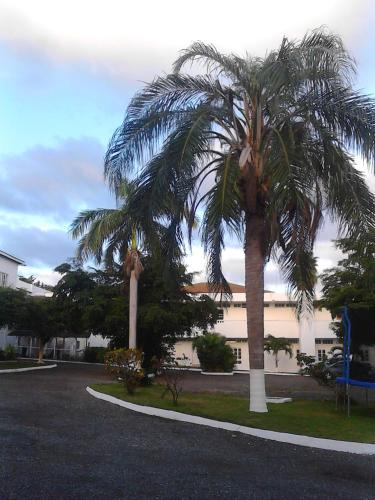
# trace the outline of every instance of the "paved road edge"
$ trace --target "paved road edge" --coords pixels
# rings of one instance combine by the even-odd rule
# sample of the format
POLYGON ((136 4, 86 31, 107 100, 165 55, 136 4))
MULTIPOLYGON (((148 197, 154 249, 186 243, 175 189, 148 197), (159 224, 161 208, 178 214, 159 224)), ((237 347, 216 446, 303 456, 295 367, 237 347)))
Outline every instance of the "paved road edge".
POLYGON ((10 369, 0 370, 0 375, 3 374, 15 373, 20 372, 24 372, 40 370, 47 369, 56 368, 57 366, 57 364, 51 364, 53 365, 49 365, 37 367, 30 367, 26 368, 10 369))
POLYGON ((375 455, 375 444, 362 443, 342 441, 285 433, 242 426, 228 422, 224 422, 183 413, 146 406, 134 404, 94 390, 90 387, 86 387, 87 392, 94 397, 125 408, 134 411, 153 416, 184 422, 196 424, 245 434, 257 437, 295 445, 334 451, 366 455, 375 455))

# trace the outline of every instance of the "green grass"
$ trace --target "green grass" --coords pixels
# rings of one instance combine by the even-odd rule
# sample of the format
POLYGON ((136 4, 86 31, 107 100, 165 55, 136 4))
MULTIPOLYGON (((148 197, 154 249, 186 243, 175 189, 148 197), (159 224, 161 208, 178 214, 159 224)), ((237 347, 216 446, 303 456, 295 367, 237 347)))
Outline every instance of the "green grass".
POLYGON ((16 361, 0 361, 0 370, 10 369, 25 368, 41 366, 41 365, 31 361, 30 362, 16 361))
POLYGON ((318 401, 296 400, 290 403, 268 405, 269 410, 268 414, 255 414, 248 411, 248 398, 233 395, 213 393, 195 393, 183 392, 180 396, 178 406, 174 406, 169 395, 161 399, 163 387, 159 385, 139 388, 135 395, 131 396, 126 393, 122 385, 117 383, 95 384, 91 386, 94 390, 137 404, 156 407, 239 424, 246 426, 309 436, 370 443, 375 443, 375 407, 352 406, 351 418, 346 417, 343 410, 336 411, 334 401, 318 401))

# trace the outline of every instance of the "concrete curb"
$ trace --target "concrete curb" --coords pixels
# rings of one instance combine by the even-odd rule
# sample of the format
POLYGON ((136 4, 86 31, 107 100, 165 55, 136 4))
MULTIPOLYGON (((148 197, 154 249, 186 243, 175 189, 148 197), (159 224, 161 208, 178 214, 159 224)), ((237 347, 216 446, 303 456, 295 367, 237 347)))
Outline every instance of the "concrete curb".
POLYGON ((57 364, 52 364, 50 365, 34 367, 28 367, 22 368, 10 369, 0 370, 0 375, 2 374, 22 372, 34 371, 39 370, 55 368, 57 367, 57 364))
POLYGON ((130 403, 94 390, 89 387, 86 387, 87 392, 94 397, 128 409, 148 415, 184 422, 216 428, 245 434, 264 439, 268 439, 289 444, 332 451, 366 455, 375 455, 375 444, 360 443, 334 440, 279 432, 248 427, 226 422, 218 421, 211 419, 178 412, 130 403))

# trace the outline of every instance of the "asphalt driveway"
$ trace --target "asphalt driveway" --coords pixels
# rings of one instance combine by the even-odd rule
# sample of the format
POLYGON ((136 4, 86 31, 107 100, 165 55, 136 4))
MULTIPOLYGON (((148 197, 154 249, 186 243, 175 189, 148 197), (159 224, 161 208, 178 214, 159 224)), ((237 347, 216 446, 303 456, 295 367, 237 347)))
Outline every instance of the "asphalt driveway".
POLYGON ((369 457, 316 450, 273 442, 229 432, 169 421, 138 414, 92 398, 85 390, 86 385, 106 379, 99 366, 64 364, 55 369, 38 372, 2 375, 0 379, 0 499, 8 499, 219 499, 284 499, 292 496, 300 499, 375 499, 375 457, 369 457))

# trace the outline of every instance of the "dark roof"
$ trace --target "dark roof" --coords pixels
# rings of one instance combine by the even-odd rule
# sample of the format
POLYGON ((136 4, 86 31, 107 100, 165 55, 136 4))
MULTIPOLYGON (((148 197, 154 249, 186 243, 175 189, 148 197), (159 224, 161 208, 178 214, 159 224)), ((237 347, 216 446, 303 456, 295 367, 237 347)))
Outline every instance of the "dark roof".
MULTIPOLYGON (((59 332, 58 334, 51 337, 52 338, 87 338, 91 335, 90 334, 89 332, 85 332, 78 334, 80 335, 75 335, 70 332, 59 332)), ((37 337, 37 335, 31 330, 14 330, 8 333, 9 336, 26 337, 37 337)))

